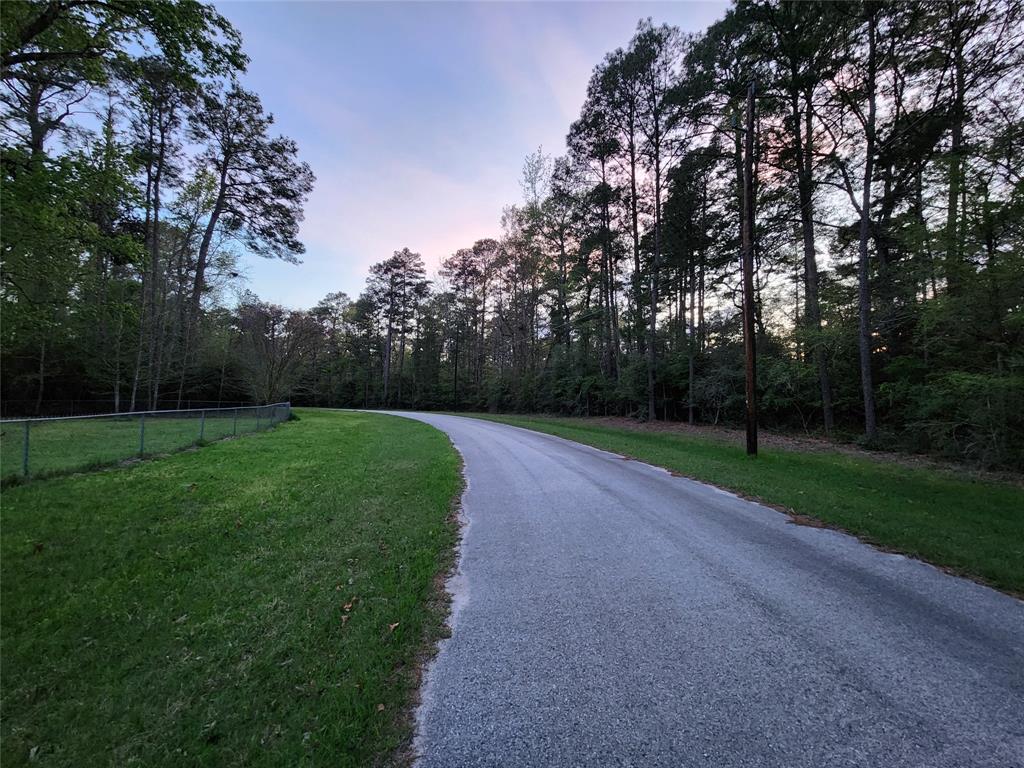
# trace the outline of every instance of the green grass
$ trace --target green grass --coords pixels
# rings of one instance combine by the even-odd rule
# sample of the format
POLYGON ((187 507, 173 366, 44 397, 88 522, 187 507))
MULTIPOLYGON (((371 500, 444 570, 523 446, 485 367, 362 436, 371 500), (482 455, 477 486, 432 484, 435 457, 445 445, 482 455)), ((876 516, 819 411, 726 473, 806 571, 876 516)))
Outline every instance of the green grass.
MULTIPOLYGON (((31 421, 29 435, 29 472, 31 477, 44 477, 111 464, 138 457, 142 432, 139 415, 127 415, 116 417, 31 421)), ((255 410, 241 410, 236 419, 232 411, 208 411, 203 424, 197 411, 185 417, 178 412, 149 415, 144 420, 145 455, 158 455, 183 449, 200 442, 211 442, 237 434, 249 433, 269 426, 266 410, 258 425, 255 410)), ((11 422, 0 425, 0 478, 6 482, 23 475, 24 422, 11 422)))
POLYGON ((578 419, 479 415, 484 418, 551 434, 638 459, 776 505, 839 527, 877 545, 899 551, 1020 594, 1024 593, 1024 489, 1012 485, 955 476, 952 472, 903 466, 836 452, 802 452, 765 449, 755 460, 746 457, 743 447, 708 438, 597 425, 578 419))
POLYGON ((2 715, 2 765, 78 766, 109 765, 363 766, 387 763, 409 735, 408 708, 415 689, 417 661, 444 630, 444 606, 437 596, 437 579, 451 561, 456 534, 449 507, 461 486, 458 457, 443 434, 421 423, 382 415, 300 411, 301 419, 266 432, 132 466, 14 486, 2 493, 2 715))

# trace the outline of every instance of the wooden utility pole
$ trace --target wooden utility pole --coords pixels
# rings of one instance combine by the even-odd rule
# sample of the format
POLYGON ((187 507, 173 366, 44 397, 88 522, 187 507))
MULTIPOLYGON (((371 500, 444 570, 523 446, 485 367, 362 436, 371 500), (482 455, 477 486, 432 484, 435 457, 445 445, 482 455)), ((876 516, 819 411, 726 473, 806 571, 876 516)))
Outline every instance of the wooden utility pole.
POLYGON ((756 352, 754 326, 754 218, 755 212, 754 189, 754 109, 755 87, 752 81, 749 87, 747 96, 743 186, 743 211, 741 217, 742 260, 743 278, 743 325, 746 368, 746 453, 751 456, 757 456, 756 352))

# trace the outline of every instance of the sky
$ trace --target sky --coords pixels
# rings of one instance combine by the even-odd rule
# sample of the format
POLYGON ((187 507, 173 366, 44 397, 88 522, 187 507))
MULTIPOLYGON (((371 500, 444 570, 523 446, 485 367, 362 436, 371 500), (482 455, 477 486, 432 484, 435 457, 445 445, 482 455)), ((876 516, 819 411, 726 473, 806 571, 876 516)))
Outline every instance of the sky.
POLYGON ((296 308, 310 308, 328 293, 342 290, 355 299, 362 289, 369 266, 405 247, 422 254, 431 274, 445 257, 481 238, 499 236, 501 209, 522 200, 520 181, 524 158, 539 147, 555 157, 565 152, 564 136, 581 108, 592 69, 609 52, 628 43, 640 18, 673 24, 686 31, 701 31, 725 13, 726 3, 698 2, 393 2, 329 2, 233 0, 215 3, 217 8, 240 31, 251 62, 242 84, 260 95, 279 132, 294 138, 318 179, 307 205, 300 236, 307 249, 299 266, 243 255, 241 268, 250 289, 265 300, 296 308))

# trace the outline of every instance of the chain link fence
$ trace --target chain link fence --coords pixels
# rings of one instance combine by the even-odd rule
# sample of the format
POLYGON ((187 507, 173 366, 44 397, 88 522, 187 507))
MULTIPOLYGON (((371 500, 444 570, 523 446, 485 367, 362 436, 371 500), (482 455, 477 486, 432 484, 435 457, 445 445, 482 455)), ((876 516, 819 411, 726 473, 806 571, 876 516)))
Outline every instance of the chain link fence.
POLYGON ((167 453, 229 437, 265 430, 289 418, 292 406, 288 402, 261 406, 182 410, 168 410, 57 418, 12 419, 0 421, 0 478, 5 484, 15 479, 52 475, 117 463, 125 460, 167 453))

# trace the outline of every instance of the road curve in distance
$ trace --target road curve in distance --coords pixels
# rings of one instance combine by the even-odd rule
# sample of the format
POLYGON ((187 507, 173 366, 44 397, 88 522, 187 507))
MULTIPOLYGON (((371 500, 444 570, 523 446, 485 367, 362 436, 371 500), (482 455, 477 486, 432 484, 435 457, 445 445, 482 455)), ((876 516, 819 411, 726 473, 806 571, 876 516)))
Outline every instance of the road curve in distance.
POLYGON ((426 674, 415 745, 420 768, 484 766, 712 766, 1024 768, 1024 602, 906 557, 884 553, 839 532, 792 524, 782 513, 651 466, 552 436, 467 417, 402 412, 446 432, 465 459, 463 551, 454 584, 453 630, 426 674))

